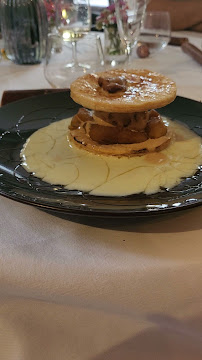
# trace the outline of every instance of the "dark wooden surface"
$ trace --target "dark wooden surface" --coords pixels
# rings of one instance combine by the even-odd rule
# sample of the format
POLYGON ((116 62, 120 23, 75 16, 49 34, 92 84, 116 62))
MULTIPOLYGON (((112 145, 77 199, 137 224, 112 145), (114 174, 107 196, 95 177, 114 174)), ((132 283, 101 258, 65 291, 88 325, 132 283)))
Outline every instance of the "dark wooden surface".
POLYGON ((39 95, 47 94, 57 92, 62 92, 66 90, 68 91, 70 89, 38 89, 34 90, 5 90, 2 96, 1 102, 1 106, 25 98, 31 97, 39 95))

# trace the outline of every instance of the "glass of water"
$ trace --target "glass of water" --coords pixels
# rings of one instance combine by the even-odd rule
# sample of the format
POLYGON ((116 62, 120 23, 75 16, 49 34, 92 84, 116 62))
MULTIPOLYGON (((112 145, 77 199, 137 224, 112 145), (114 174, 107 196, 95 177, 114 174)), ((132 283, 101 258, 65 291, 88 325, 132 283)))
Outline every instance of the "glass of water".
POLYGON ((149 52, 151 55, 165 48, 170 40, 171 35, 171 31, 170 16, 168 12, 160 11, 158 12, 147 12, 145 13, 138 41, 138 45, 142 45, 143 44, 148 46, 149 52))

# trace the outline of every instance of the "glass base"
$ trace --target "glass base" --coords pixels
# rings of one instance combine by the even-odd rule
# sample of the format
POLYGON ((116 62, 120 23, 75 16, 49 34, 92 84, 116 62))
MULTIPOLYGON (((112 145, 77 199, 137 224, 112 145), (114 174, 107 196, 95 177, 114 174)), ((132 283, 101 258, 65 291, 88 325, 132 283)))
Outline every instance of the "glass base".
POLYGON ((65 65, 65 68, 70 68, 76 71, 77 70, 83 69, 90 70, 91 68, 92 67, 88 64, 76 63, 71 62, 73 63, 69 63, 65 65))
POLYGON ((127 59, 127 57, 124 53, 124 55, 110 56, 105 56, 105 61, 106 65, 109 65, 111 67, 116 67, 120 65, 125 63, 127 59))
POLYGON ((46 67, 44 72, 46 79, 53 88, 69 88, 72 82, 77 79, 77 78, 86 74, 92 71, 92 69, 90 65, 77 63, 79 64, 72 63, 68 63, 63 66, 59 67, 56 67, 54 63, 53 66, 46 67))

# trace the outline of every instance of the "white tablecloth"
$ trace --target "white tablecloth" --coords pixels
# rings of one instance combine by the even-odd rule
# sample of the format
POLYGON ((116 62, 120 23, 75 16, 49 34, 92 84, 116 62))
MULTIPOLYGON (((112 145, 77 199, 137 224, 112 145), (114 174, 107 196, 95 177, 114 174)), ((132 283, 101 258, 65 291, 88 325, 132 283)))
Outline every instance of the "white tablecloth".
MULTIPOLYGON (((44 360, 89 359, 98 360, 137 359, 195 359, 202 359, 202 285, 201 281, 202 273, 202 208, 198 207, 184 211, 157 217, 126 219, 99 219, 74 216, 61 216, 47 213, 36 208, 1 197, 0 215, 0 360, 44 360)), ((135 67, 150 68, 170 76, 176 81, 179 95, 202 101, 202 67, 179 49, 168 46, 165 50, 152 58, 142 60, 134 58, 135 67)), ((50 87, 43 76, 43 65, 27 66, 19 66, 3 60, 0 65, 0 97, 5 89, 29 89, 50 87)), ((202 35, 192 34, 191 41, 201 48, 202 35)))

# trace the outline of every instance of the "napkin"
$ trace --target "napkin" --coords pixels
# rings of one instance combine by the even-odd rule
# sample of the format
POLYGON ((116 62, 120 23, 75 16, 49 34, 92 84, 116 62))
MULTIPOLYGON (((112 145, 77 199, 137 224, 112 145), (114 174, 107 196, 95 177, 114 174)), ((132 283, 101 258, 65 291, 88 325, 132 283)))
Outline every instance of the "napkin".
MULTIPOLYGON (((130 360, 138 347, 139 359, 153 359, 140 354, 145 349, 151 350, 151 345, 145 348, 143 343, 149 341, 150 329, 155 339, 162 335, 162 326, 165 332, 163 346, 159 353, 165 360, 169 349, 166 345, 166 336, 171 336, 164 324, 148 321, 153 314, 173 317, 181 322, 193 322, 197 327, 195 317, 200 318, 199 307, 201 299, 201 242, 200 238, 201 218, 201 207, 161 217, 133 219, 98 219, 90 217, 64 216, 50 214, 33 207, 2 198, 0 224, 1 228, 0 241, 0 320, 2 347, 0 345, 0 358, 8 360, 81 359, 119 359, 118 352, 126 359, 130 360)), ((160 343, 155 341, 157 355, 160 343)), ((175 339, 169 339, 168 344, 174 342, 175 347, 175 339)))

